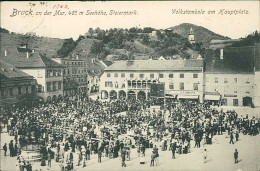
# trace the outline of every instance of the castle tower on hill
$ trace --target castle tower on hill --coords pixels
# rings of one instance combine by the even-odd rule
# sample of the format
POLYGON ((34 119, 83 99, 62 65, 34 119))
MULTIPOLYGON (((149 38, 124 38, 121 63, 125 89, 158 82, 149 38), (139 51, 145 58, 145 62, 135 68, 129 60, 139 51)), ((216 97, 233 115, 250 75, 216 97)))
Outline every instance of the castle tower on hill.
POLYGON ((192 27, 191 26, 190 31, 188 35, 188 39, 191 44, 194 44, 195 42, 194 35, 192 27))

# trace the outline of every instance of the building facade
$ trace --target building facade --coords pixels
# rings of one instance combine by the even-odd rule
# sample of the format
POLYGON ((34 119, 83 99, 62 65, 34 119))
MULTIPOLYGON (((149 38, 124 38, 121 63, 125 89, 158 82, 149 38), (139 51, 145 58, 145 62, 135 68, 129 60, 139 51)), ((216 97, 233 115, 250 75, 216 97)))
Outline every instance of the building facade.
POLYGON ((150 87, 152 83, 164 83, 165 89, 165 95, 170 98, 187 99, 197 100, 203 103, 203 60, 139 60, 141 61, 136 60, 134 61, 118 61, 113 64, 104 70, 104 72, 101 76, 100 81, 100 95, 101 99, 105 99, 132 98, 146 99, 150 97, 150 87))
POLYGON ((210 49, 206 50, 205 57, 205 71, 204 75, 205 79, 205 95, 204 99, 215 103, 219 103, 225 106, 252 106, 254 103, 254 96, 256 88, 255 82, 256 76, 254 71, 255 65, 254 61, 255 55, 255 48, 250 46, 246 47, 233 47, 221 49, 214 50, 210 49))
POLYGON ((8 49, 4 49, 4 53, 1 53, 1 59, 17 68, 36 79, 37 85, 36 90, 37 88, 37 95, 43 98, 43 101, 50 102, 60 100, 63 98, 63 66, 47 57, 34 51, 27 48, 27 46, 21 46, 17 48, 8 49))
POLYGON ((18 107, 22 107, 35 105, 38 99, 36 95, 37 90, 36 89, 37 83, 36 85, 36 80, 31 76, 25 73, 11 65, 1 60, 0 61, 0 82, 1 80, 0 89, 1 93, 0 94, 0 106, 3 107, 10 107, 10 109, 14 105, 18 107), (28 97, 32 99, 29 100, 28 97))
POLYGON ((65 96, 73 96, 77 94, 85 94, 86 96, 88 86, 87 81, 87 68, 86 61, 82 60, 77 56, 76 57, 60 58, 51 58, 55 61, 61 64, 64 68, 63 75, 64 95, 65 96))

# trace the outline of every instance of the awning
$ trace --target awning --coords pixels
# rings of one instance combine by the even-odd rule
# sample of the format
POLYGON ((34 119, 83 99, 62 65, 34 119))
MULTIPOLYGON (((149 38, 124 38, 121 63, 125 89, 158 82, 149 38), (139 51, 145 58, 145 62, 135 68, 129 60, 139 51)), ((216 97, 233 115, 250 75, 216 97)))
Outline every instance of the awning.
POLYGON ((192 95, 194 96, 190 95, 178 95, 178 99, 198 99, 199 96, 197 95, 192 95))
POLYGON ((176 98, 177 95, 171 94, 165 94, 165 97, 168 98, 176 98))
POLYGON ((214 100, 219 101, 220 99, 220 95, 205 95, 204 101, 205 100, 214 100))

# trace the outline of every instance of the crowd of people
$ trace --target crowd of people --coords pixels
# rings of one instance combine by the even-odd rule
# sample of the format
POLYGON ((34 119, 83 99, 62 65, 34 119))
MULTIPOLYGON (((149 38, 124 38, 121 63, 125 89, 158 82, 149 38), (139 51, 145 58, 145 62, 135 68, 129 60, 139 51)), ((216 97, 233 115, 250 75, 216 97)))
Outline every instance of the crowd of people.
MULTIPOLYGON (((87 167, 88 160, 91 160, 91 155, 97 154, 98 158, 98 162, 101 163, 103 155, 109 159, 121 157, 122 167, 126 167, 125 161, 131 159, 130 155, 132 150, 136 147, 138 155, 144 157, 147 147, 152 149, 151 161, 150 166, 159 165, 159 150, 155 143, 160 145, 161 151, 171 151, 173 160, 177 152, 179 155, 190 153, 191 141, 194 141, 195 147, 200 149, 201 145, 212 144, 213 137, 224 133, 230 136, 230 143, 233 143, 233 135, 238 141, 239 133, 248 134, 253 136, 258 134, 260 125, 259 118, 254 117, 250 119, 246 117, 239 116, 235 111, 229 111, 225 112, 212 109, 209 104, 205 103, 201 104, 193 101, 187 101, 167 100, 166 105, 159 110, 149 108, 153 105, 153 100, 116 100, 105 102, 85 98, 81 98, 76 101, 69 100, 51 104, 45 104, 38 107, 23 109, 2 110, 3 114, 2 123, 6 125, 9 135, 14 136, 14 140, 9 143, 10 157, 18 156, 19 168, 27 168, 31 169, 31 165, 27 161, 27 165, 23 155, 23 150, 30 145, 39 147, 40 158, 41 166, 46 166, 46 159, 50 168, 52 159, 60 163, 61 170, 71 170, 76 166, 87 167)), ((6 153, 8 147, 4 147, 6 153)))

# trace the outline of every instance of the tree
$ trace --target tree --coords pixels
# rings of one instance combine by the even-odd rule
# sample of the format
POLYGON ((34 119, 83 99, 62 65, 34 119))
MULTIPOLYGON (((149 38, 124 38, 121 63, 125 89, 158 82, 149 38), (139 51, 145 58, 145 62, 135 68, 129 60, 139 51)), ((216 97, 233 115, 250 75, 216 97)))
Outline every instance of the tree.
POLYGON ((93 37, 94 32, 93 28, 89 28, 88 33, 91 38, 93 37))
POLYGON ((155 30, 155 29, 150 27, 146 27, 143 29, 143 33, 153 33, 151 32, 155 30))
POLYGON ((91 47, 90 52, 96 55, 97 57, 98 59, 102 51, 104 51, 104 47, 105 47, 103 42, 94 41, 94 42, 91 47))
POLYGON ((63 44, 61 48, 57 51, 57 53, 60 57, 64 57, 68 56, 70 52, 72 52, 75 47, 76 47, 77 43, 71 38, 70 39, 66 39, 63 44))
POLYGON ((150 39, 148 35, 146 34, 145 34, 142 39, 142 43, 146 45, 148 44, 150 39))

